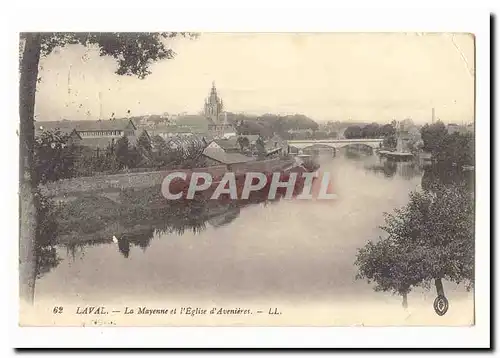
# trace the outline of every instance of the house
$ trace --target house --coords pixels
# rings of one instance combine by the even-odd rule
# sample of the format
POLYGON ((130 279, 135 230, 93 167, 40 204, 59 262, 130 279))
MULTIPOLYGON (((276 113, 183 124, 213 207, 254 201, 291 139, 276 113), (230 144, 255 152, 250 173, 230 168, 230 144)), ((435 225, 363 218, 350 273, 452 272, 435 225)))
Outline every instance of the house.
POLYGON ((464 125, 460 125, 452 123, 451 123, 447 125, 447 128, 448 134, 458 133, 460 134, 464 134, 470 132, 470 133, 474 133, 474 125, 472 124, 464 125))
POLYGON ((288 146, 288 142, 279 136, 280 135, 275 134, 274 136, 267 141, 266 140, 265 146, 266 150, 268 153, 268 155, 271 154, 283 155, 288 153, 289 151, 288 146))
POLYGON ((202 115, 181 115, 176 118, 173 124, 177 126, 181 130, 195 134, 205 134, 209 132, 209 121, 202 115))
POLYGON ((241 150, 241 148, 236 138, 237 137, 232 137, 228 139, 215 139, 210 142, 207 147, 209 149, 217 150, 222 152, 229 153, 239 153, 241 150))
POLYGON ((145 129, 138 131, 136 126, 132 120, 128 119, 111 119, 109 120, 99 120, 95 121, 89 120, 82 120, 72 121, 68 120, 37 122, 35 126, 43 128, 38 131, 59 129, 63 132, 70 133, 74 130, 78 135, 81 138, 77 144, 94 149, 99 149, 103 150, 114 144, 120 137, 128 137, 131 145, 134 145, 140 135, 145 129))
POLYGON ((240 153, 230 152, 226 152, 217 148, 212 148, 206 147, 202 154, 206 158, 208 166, 215 166, 226 165, 229 170, 240 167, 240 165, 244 165, 244 164, 255 160, 255 158, 244 155, 240 153))
POLYGON ((159 136, 166 140, 173 137, 189 137, 194 135, 194 134, 189 127, 185 127, 176 125, 169 125, 161 124, 148 129, 148 133, 152 136, 150 137, 159 136))
POLYGON ((181 148, 185 150, 189 150, 193 148, 198 148, 202 149, 206 147, 206 142, 203 137, 192 135, 194 136, 185 137, 181 136, 175 137, 170 137, 165 141, 167 146, 170 148, 175 149, 181 148))

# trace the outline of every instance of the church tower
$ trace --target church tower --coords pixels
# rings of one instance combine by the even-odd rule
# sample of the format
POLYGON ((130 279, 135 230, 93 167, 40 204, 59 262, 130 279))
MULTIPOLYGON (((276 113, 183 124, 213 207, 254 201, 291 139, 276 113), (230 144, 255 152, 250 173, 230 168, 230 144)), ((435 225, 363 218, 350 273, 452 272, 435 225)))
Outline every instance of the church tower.
POLYGON ((218 96, 215 84, 213 81, 211 90, 209 96, 205 99, 204 113, 206 117, 212 120, 214 124, 219 124, 220 119, 219 117, 223 110, 223 104, 222 99, 218 96))

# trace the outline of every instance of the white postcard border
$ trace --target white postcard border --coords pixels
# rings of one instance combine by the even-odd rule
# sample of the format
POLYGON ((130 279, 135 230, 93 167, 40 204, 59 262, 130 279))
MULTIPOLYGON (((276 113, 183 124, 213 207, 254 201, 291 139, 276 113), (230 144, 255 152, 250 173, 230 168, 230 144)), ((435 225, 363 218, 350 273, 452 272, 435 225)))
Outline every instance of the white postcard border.
POLYGON ((7 153, 2 185, 3 191, 2 224, 7 255, 2 272, 11 283, 4 291, 4 307, 12 307, 8 312, 10 344, 18 347, 258 347, 488 347, 490 340, 490 189, 490 124, 489 85, 490 81, 489 38, 489 12, 468 9, 446 10, 413 8, 400 11, 385 9, 317 9, 279 6, 274 9, 247 9, 238 13, 214 6, 209 9, 151 9, 147 11, 130 8, 126 2, 99 7, 97 1, 94 9, 68 9, 69 3, 58 2, 60 6, 37 8, 33 7, 11 15, 11 26, 5 32, 8 36, 3 59, 4 79, 2 92, 8 133, 3 142, 3 152, 7 153), (477 195, 476 218, 476 326, 470 327, 304 328, 255 328, 251 327, 231 328, 227 327, 207 328, 64 328, 58 327, 18 328, 17 254, 18 250, 17 198, 18 178, 16 169, 18 161, 17 151, 18 85, 17 58, 11 54, 17 52, 17 31, 69 30, 76 31, 146 31, 165 30, 174 31, 186 29, 193 31, 274 31, 312 32, 319 31, 344 31, 468 32, 476 34, 476 90, 476 191, 477 195))

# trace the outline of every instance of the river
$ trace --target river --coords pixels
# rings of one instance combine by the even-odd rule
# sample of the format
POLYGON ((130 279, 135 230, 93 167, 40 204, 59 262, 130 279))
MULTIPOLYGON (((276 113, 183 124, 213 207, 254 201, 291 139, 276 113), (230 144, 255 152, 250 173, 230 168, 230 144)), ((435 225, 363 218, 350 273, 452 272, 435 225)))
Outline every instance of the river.
MULTIPOLYGON (((357 250, 365 245, 368 240, 376 240, 384 232, 378 227, 384 223, 384 213, 407 204, 409 191, 418 190, 422 184, 423 170, 413 163, 400 163, 388 162, 375 155, 362 155, 352 154, 320 159, 322 171, 330 171, 334 190, 338 197, 334 200, 285 200, 229 208, 213 215, 195 230, 156 230, 153 225, 145 238, 116 243, 110 239, 81 245, 60 245, 55 248, 59 262, 39 278, 36 284, 36 299, 64 300, 83 304, 95 302, 167 301, 184 302, 271 302, 291 307, 311 307, 316 301, 318 305, 340 307, 341 303, 357 307, 349 312, 351 319, 360 310, 373 316, 373 312, 360 309, 370 304, 394 311, 401 310, 401 297, 382 292, 374 292, 372 284, 355 279, 357 268, 354 263, 357 250)), ((445 290, 451 306, 449 317, 459 301, 467 310, 472 307, 473 295, 462 286, 446 282, 445 290)), ((410 308, 422 305, 430 316, 437 318, 432 309, 435 292, 433 286, 430 291, 415 289, 409 296, 410 308)), ((460 320, 455 308, 455 323, 468 324, 471 314, 460 320)), ((297 324, 322 321, 318 318, 294 320, 297 324)), ((337 324, 356 323, 338 318, 337 324)), ((373 324, 386 322, 381 318, 373 324)))

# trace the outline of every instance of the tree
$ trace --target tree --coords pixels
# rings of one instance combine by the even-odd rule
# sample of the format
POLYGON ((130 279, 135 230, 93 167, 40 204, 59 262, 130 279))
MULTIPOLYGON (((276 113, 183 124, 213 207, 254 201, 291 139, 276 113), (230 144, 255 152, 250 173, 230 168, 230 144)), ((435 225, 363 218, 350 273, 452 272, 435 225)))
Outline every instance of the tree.
POLYGON ((138 137, 135 147, 131 149, 134 153, 135 159, 132 166, 137 167, 150 167, 153 163, 151 139, 145 130, 138 137))
POLYGON ((328 138, 328 133, 324 131, 318 131, 320 130, 313 132, 313 138, 319 140, 328 138))
POLYGON ((344 133, 344 137, 347 139, 353 139, 362 138, 362 130, 359 126, 355 125, 353 126, 349 126, 345 129, 344 133))
POLYGON ((34 175, 33 155, 34 145, 34 122, 35 96, 38 79, 40 57, 48 55, 58 46, 65 46, 69 44, 80 44, 86 46, 98 46, 101 56, 110 56, 116 59, 118 64, 116 74, 136 76, 142 79, 151 73, 149 69, 150 64, 156 61, 173 58, 175 54, 173 50, 167 47, 163 40, 180 35, 193 37, 197 35, 188 33, 164 33, 22 33, 20 39, 24 47, 22 56, 20 60, 20 99, 19 104, 20 122, 20 214, 23 223, 20 227, 20 296, 29 302, 33 302, 34 289, 36 273, 35 242, 36 238, 37 216, 35 201, 36 188, 38 184, 34 175))
POLYGON ((34 182, 43 183, 71 177, 73 173, 75 152, 74 146, 68 145, 69 135, 61 133, 58 129, 55 131, 45 131, 40 134, 34 143, 34 149, 33 158, 34 166, 33 177, 34 182))
POLYGON ((248 137, 244 136, 239 136, 237 140, 239 147, 240 145, 240 149, 243 153, 244 149, 249 147, 250 143, 248 139, 248 137))
POLYGON ((446 161, 460 165, 470 165, 474 164, 474 135, 471 133, 467 133, 461 134, 456 132, 450 135, 445 136, 442 146, 436 153, 435 157, 437 161, 442 162, 446 161))
POLYGON ((331 138, 338 139, 338 132, 334 131, 329 131, 327 134, 327 138, 331 138))
POLYGON ((255 145, 259 159, 265 156, 266 154, 265 144, 261 136, 256 141, 255 145))
POLYGON ((383 147, 392 149, 396 148, 397 144, 397 139, 395 135, 389 135, 385 137, 384 138, 383 143, 383 147))
POLYGON ((129 154, 130 154, 129 141, 127 137, 123 135, 116 143, 116 147, 114 152, 118 163, 119 164, 119 168, 129 167, 130 163, 130 159, 129 154))
POLYGON ((381 227, 388 235, 376 243, 368 242, 365 247, 360 249, 355 263, 359 269, 358 277, 377 282, 375 290, 391 291, 404 295, 408 293, 412 286, 430 287, 430 283, 434 281, 438 296, 445 296, 442 279, 458 283, 464 283, 469 290, 474 285, 474 202, 471 194, 464 185, 436 186, 430 190, 411 193, 409 202, 406 206, 386 215, 385 225, 381 227))
POLYGON ((443 146, 446 138, 448 134, 447 130, 443 122, 438 121, 432 124, 425 124, 421 129, 421 138, 423 142, 422 150, 429 152, 434 156, 438 154, 440 150, 443 146))
POLYGON ((137 147, 147 155, 149 156, 152 152, 152 148, 151 141, 146 131, 143 131, 138 138, 137 143, 137 147))
POLYGON ((379 132, 380 136, 385 137, 393 135, 397 134, 396 133, 394 126, 391 124, 385 124, 379 128, 379 132))
POLYGON ((152 150, 156 152, 160 152, 160 153, 166 150, 167 146, 166 141, 159 135, 155 135, 151 140, 152 150))
POLYGON ((380 128, 379 124, 375 123, 371 123, 363 127, 361 131, 361 134, 363 138, 378 138, 380 134, 380 128))
POLYGON ((463 133, 456 132, 449 135, 444 124, 440 121, 430 125, 427 124, 421 128, 421 136, 423 143, 423 150, 431 152, 432 156, 437 162, 460 165, 470 165, 474 164, 474 134, 469 132, 463 133))
POLYGON ((412 286, 419 284, 419 277, 414 275, 417 262, 415 256, 410 262, 407 257, 411 257, 408 251, 409 247, 401 245, 397 240, 386 239, 386 240, 381 239, 376 243, 369 241, 364 247, 360 249, 357 256, 356 263, 359 267, 359 272, 356 277, 358 279, 367 279, 369 284, 372 281, 376 282, 375 291, 387 291, 403 296, 403 307, 407 308, 408 303, 407 296, 410 293, 412 286))

